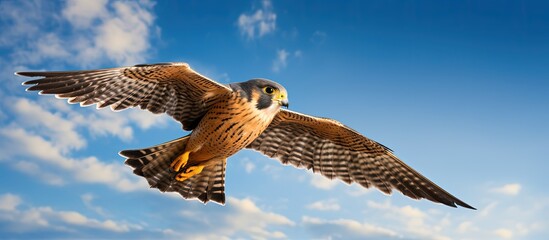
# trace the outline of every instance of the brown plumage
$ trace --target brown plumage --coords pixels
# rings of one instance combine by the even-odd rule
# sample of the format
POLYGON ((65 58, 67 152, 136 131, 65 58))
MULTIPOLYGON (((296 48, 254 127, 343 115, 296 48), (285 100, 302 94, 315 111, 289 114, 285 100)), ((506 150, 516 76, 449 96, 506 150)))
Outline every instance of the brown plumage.
POLYGON ((245 147, 252 149, 296 167, 310 169, 331 179, 338 178, 349 184, 355 182, 366 188, 375 187, 388 194, 395 188, 413 199, 424 198, 453 207, 459 205, 468 208, 474 208, 445 191, 394 156, 391 150, 334 120, 314 117, 279 108, 287 105, 287 93, 283 86, 269 80, 257 79, 225 86, 196 73, 186 63, 165 63, 159 64, 86 71, 60 72, 20 72, 19 75, 42 78, 25 82, 29 90, 39 91, 43 94, 54 94, 60 98, 68 98, 70 103, 79 103, 83 106, 94 104, 99 108, 109 106, 115 111, 137 106, 155 113, 166 113, 182 123, 184 130, 193 130, 188 136, 145 149, 121 151, 121 155, 127 158, 126 163, 134 168, 134 174, 145 177, 151 186, 163 191, 179 192, 184 198, 196 198, 204 202, 211 201, 225 203, 224 183, 226 159, 245 147))

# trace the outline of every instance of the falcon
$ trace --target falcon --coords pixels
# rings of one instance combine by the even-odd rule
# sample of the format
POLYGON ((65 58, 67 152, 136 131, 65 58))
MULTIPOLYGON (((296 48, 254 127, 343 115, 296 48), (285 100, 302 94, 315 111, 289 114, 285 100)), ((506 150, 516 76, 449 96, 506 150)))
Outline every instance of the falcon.
POLYGON ((225 173, 227 158, 245 148, 256 150, 269 157, 278 159, 285 165, 290 164, 298 168, 310 169, 330 179, 336 178, 350 184, 354 182, 366 188, 374 187, 389 195, 394 188, 412 199, 424 199, 454 207, 460 206, 475 209, 441 188, 397 158, 389 148, 332 119, 315 117, 288 110, 288 94, 285 88, 278 83, 265 79, 257 79, 225 85, 216 82, 196 72, 185 63, 159 63, 97 70, 45 72, 16 72, 17 75, 39 78, 22 83, 29 86, 27 91, 38 91, 42 94, 53 94, 57 97, 85 106, 96 104, 97 108, 109 107, 115 111, 138 106, 153 113, 166 113, 182 124, 183 130, 191 131, 189 135, 148 148, 121 151, 120 155, 126 158, 125 163, 133 168, 134 173, 145 178, 152 187, 164 192, 178 192, 184 199, 198 199, 203 202, 213 201, 221 204, 225 203, 225 173))

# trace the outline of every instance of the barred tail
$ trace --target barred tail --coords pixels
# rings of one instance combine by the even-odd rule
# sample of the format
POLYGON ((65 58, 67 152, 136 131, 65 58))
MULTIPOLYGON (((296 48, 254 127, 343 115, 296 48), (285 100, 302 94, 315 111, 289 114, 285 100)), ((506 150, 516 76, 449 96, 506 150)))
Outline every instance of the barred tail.
POLYGON ((178 192, 186 199, 192 199, 196 198, 205 203, 211 200, 221 204, 225 204, 225 197, 224 188, 226 160, 218 161, 214 164, 206 166, 201 173, 194 176, 182 182, 175 180, 176 173, 169 166, 175 158, 182 154, 185 149, 189 136, 187 136, 148 148, 133 150, 125 150, 120 152, 120 155, 128 159, 124 162, 133 168, 135 174, 146 178, 151 187, 156 188, 163 192, 178 192))

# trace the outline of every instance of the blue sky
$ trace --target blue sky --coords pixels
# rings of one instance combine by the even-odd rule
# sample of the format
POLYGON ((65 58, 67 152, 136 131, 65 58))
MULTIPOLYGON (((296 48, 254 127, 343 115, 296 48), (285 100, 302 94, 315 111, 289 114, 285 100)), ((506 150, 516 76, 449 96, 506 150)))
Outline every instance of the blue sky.
POLYGON ((549 195, 546 189, 549 141, 549 6, 545 1, 250 1, 9 1, 0 1, 0 73, 3 77, 0 87, 0 198, 0 238, 57 238, 272 239, 276 238, 363 239, 541 239, 548 236, 549 195), (196 70, 222 83, 245 81, 257 77, 270 78, 284 85, 289 93, 292 110, 314 115, 334 118, 393 149, 397 156, 441 186, 479 210, 455 209, 425 201, 410 200, 399 193, 387 196, 374 189, 367 190, 337 181, 330 181, 306 171, 285 166, 248 149, 237 154, 228 161, 226 193, 229 199, 225 206, 183 200, 175 194, 161 194, 132 173, 117 154, 119 150, 146 147, 186 135, 171 118, 134 110, 113 113, 106 109, 82 108, 51 97, 25 92, 15 71, 89 69, 169 61, 186 61, 196 70))

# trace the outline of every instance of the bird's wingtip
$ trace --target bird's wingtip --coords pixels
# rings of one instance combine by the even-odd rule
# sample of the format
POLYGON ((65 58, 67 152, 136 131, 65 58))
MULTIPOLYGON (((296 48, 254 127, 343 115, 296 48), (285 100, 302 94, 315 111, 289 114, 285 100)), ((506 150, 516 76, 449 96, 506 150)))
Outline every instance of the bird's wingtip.
POLYGON ((31 76, 34 74, 32 73, 36 74, 36 72, 31 72, 21 71, 17 71, 13 73, 15 74, 13 75, 20 76, 31 76))
POLYGON ((466 206, 461 205, 463 206, 461 207, 467 208, 473 210, 478 210, 476 208, 469 205, 465 204, 466 206))
MULTIPOLYGON (((472 209, 473 210, 478 210, 475 207, 471 206, 468 204, 464 202, 460 202, 462 201, 454 203, 464 208, 472 209)), ((454 205, 454 207, 458 207, 456 206, 454 205)))

